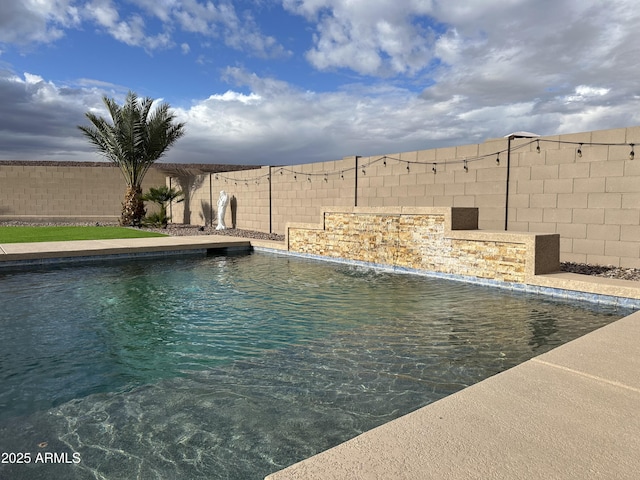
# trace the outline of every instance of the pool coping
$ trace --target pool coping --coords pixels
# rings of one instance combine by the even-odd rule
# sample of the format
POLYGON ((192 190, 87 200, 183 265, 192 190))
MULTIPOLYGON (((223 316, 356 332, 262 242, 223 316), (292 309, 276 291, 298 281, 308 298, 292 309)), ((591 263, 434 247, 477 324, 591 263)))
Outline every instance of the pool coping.
MULTIPOLYGON (((640 352, 640 312, 636 312, 569 343, 361 435, 322 453, 267 476, 267 480, 362 479, 486 478, 501 479, 525 478, 534 479, 634 478, 640 468, 640 417, 636 414, 640 400, 640 352)), ((128 256, 194 253, 237 248, 291 255, 282 242, 214 236, 140 238, 138 239, 0 245, 0 266, 128 256)), ((598 296, 632 295, 633 300, 640 298, 640 283, 567 273, 536 276, 538 294, 555 294, 557 289, 574 298, 592 301, 598 296)), ((464 277, 450 280, 468 281, 464 277)))

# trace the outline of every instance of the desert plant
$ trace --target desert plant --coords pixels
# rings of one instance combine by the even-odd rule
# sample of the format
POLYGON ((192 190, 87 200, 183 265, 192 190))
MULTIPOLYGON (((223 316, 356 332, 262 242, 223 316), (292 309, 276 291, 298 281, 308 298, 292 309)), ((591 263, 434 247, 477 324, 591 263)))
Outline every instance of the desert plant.
POLYGON ((176 200, 181 201, 184 196, 183 192, 166 186, 162 186, 157 188, 151 187, 147 193, 141 197, 143 201, 151 201, 159 206, 159 211, 146 216, 143 221, 146 224, 166 228, 169 220, 171 219, 167 214, 167 207, 170 202, 176 200))
POLYGON ((111 122, 91 112, 87 112, 86 116, 93 126, 78 126, 98 152, 119 167, 127 185, 120 221, 122 225, 139 226, 145 213, 141 187, 144 176, 153 163, 163 156, 166 152, 184 133, 184 123, 175 123, 175 115, 171 113, 169 105, 164 103, 154 106, 154 100, 150 98, 139 99, 135 93, 129 92, 122 107, 114 99, 104 96, 103 101, 111 117, 111 122))

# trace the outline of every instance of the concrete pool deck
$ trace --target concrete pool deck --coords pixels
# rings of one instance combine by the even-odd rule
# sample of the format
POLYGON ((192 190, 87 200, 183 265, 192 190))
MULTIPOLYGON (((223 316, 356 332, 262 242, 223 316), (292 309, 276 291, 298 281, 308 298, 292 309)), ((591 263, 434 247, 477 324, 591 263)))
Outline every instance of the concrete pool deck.
MULTIPOLYGON (((336 447, 268 476, 267 480, 367 479, 636 479, 640 469, 640 316, 637 312, 569 343, 361 435, 336 447)), ((287 250, 281 242, 261 241, 230 237, 199 236, 0 245, 0 265, 60 258, 255 247, 270 250, 287 250)), ((640 283, 562 273, 540 276, 540 284, 581 292, 640 296, 640 283)))

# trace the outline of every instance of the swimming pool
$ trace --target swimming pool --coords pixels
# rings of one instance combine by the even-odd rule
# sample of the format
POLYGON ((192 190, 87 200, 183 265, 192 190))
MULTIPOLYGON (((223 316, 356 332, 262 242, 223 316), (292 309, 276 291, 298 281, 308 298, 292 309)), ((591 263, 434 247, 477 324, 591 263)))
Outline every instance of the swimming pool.
POLYGON ((504 370, 628 314, 630 310, 567 301, 437 279, 385 273, 274 254, 253 254, 106 262, 0 272, 0 322, 3 340, 0 357, 0 452, 29 453, 30 463, 0 462, 0 478, 109 478, 191 478, 257 479, 504 370))

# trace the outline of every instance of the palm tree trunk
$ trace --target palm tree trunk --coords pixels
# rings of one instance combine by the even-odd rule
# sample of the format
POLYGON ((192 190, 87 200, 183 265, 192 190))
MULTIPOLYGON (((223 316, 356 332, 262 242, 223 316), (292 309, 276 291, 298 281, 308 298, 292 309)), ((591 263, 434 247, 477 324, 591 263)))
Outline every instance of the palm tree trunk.
POLYGON ((122 211, 120 220, 120 224, 124 226, 140 226, 143 218, 145 214, 144 203, 142 199, 142 188, 139 186, 128 186, 125 195, 122 205, 122 211))

